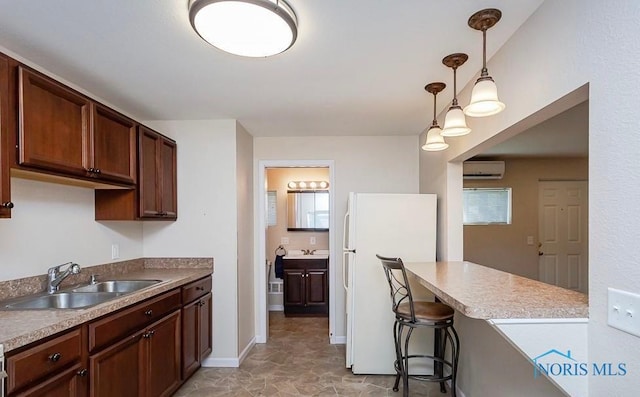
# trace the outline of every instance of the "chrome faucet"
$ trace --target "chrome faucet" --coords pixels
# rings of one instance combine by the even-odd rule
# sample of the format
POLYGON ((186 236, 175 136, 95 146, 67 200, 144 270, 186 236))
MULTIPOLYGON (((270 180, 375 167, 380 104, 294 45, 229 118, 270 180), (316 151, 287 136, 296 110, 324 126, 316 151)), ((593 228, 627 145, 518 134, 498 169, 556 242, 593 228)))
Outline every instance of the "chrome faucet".
POLYGON ((80 266, 77 264, 72 262, 68 262, 63 264, 52 267, 48 269, 48 279, 47 281, 48 293, 53 293, 57 291, 61 282, 67 277, 72 274, 76 274, 80 273, 80 266), (60 268, 67 265, 70 265, 64 272, 60 273, 60 268))

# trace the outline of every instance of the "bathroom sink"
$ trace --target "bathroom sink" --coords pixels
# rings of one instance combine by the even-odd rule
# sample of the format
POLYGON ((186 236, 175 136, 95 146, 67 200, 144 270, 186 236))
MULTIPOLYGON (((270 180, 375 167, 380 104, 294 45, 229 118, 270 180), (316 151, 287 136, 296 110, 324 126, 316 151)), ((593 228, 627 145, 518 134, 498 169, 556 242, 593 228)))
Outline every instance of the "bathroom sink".
POLYGON ((283 257, 283 259, 327 259, 329 255, 325 254, 308 254, 306 255, 288 255, 283 257))
POLYGON ((103 292, 130 293, 159 283, 162 280, 107 280, 72 289, 73 292, 83 292, 98 293, 103 292))
POLYGON ((9 303, 4 305, 3 309, 16 310, 51 309, 77 309, 95 305, 108 301, 121 295, 119 292, 97 292, 93 293, 71 292, 59 292, 52 294, 40 295, 25 297, 13 300, 9 303))

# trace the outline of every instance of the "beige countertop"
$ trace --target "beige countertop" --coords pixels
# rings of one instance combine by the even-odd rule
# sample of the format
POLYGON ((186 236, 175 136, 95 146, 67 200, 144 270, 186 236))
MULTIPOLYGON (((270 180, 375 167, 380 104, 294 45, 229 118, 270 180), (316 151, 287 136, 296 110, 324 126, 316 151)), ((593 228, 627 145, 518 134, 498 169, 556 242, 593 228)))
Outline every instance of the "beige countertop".
POLYGON ((104 303, 83 309, 61 310, 24 310, 0 311, 0 344, 4 345, 5 353, 33 342, 102 316, 167 291, 212 274, 212 268, 174 268, 170 269, 152 268, 145 268, 114 276, 113 279, 158 279, 163 281, 150 287, 117 298, 104 303))
POLYGON ((461 261, 459 262, 419 262, 405 263, 406 270, 415 276, 422 285, 433 293, 442 301, 468 317, 479 319, 567 318, 588 318, 588 296, 582 293, 562 288, 469 262, 461 261))

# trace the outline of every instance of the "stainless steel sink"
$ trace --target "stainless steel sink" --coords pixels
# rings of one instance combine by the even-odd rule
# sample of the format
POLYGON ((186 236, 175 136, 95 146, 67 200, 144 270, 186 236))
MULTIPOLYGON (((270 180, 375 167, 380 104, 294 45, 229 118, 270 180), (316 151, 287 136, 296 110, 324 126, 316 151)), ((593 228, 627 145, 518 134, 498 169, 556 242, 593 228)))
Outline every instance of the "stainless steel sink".
POLYGON ((149 287, 161 282, 161 280, 107 280, 83 286, 76 287, 66 290, 50 294, 40 294, 21 297, 0 303, 0 310, 35 310, 58 309, 77 309, 84 308, 106 302, 117 297, 149 287))
POLYGON ((159 283, 162 280, 109 280, 107 281, 103 281, 72 289, 71 292, 77 292, 100 293, 105 292, 114 293, 130 293, 159 283))
POLYGON ((93 293, 71 292, 60 292, 55 294, 40 295, 25 297, 14 300, 4 306, 3 309, 16 310, 51 309, 77 309, 99 304, 105 302, 123 294, 116 292, 97 292, 93 293))

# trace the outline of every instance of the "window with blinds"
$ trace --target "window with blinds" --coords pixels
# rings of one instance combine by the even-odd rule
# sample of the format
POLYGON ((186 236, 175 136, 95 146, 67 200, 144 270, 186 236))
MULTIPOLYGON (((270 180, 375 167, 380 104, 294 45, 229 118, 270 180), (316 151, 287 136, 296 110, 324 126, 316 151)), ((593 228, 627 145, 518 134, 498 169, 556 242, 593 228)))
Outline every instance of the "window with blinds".
POLYGON ((481 225, 504 224, 511 224, 511 188, 463 188, 463 225, 481 225))

